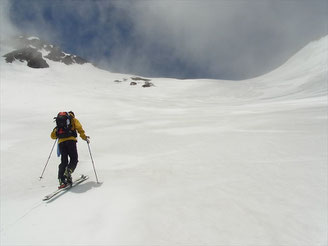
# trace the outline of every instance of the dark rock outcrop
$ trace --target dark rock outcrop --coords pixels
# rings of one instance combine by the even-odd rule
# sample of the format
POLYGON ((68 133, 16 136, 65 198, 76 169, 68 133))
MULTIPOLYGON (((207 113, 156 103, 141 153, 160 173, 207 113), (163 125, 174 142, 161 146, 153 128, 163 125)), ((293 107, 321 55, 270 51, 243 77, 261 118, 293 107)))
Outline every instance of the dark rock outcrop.
POLYGON ((34 68, 48 68, 49 66, 46 60, 49 60, 63 63, 67 65, 76 64, 83 64, 88 63, 88 61, 78 56, 65 53, 58 47, 47 43, 43 41, 36 37, 19 36, 19 37, 7 41, 15 50, 5 55, 4 56, 7 62, 11 63, 16 60, 22 61, 27 61, 27 66, 34 68))
POLYGON ((44 57, 47 58, 50 60, 54 61, 61 62, 67 65, 70 65, 75 63, 80 64, 88 63, 88 61, 78 56, 67 54, 66 54, 62 51, 61 51, 59 47, 56 47, 52 48, 47 56, 44 57))
POLYGON ((49 66, 47 62, 42 58, 42 53, 32 48, 24 48, 22 49, 16 50, 5 55, 4 56, 6 60, 6 62, 11 63, 15 60, 18 60, 22 62, 26 61, 28 66, 32 68, 48 68, 49 66))
POLYGON ((147 87, 151 87, 155 85, 154 84, 148 81, 147 81, 141 86, 145 88, 147 87))
POLYGON ((132 80, 139 81, 143 81, 148 82, 152 80, 150 79, 140 77, 131 77, 132 80))

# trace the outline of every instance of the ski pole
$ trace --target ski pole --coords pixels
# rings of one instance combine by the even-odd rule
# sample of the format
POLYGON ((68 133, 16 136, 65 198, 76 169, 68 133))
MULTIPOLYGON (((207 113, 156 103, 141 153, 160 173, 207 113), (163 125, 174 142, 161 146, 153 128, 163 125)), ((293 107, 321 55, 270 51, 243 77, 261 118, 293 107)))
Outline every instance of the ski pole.
POLYGON ((43 175, 47 166, 51 156, 56 143, 58 139, 56 139, 53 145, 50 153, 44 168, 40 177, 40 181, 43 177, 43 175))
POLYGON ((99 183, 98 178, 95 167, 94 161, 92 156, 90 147, 89 142, 90 141, 87 141, 89 152, 91 159, 94 171, 96 177, 97 185, 99 183))

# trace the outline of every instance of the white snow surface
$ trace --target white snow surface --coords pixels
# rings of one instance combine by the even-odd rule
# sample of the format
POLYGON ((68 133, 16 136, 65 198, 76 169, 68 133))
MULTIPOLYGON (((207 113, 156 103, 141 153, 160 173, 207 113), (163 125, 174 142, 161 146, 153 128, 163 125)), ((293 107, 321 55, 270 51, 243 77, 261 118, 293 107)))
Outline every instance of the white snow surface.
POLYGON ((241 81, 199 80, 182 80, 162 78, 152 78, 155 87, 142 88, 141 84, 130 86, 132 75, 118 74, 98 69, 89 64, 68 66, 64 64, 49 61, 50 69, 32 69, 19 62, 8 64, 1 59, 1 245, 211 245, 320 246, 327 245, 328 190, 327 175, 327 58, 328 36, 306 46, 280 67, 268 74, 253 79, 241 81), (73 177, 85 174, 91 176, 88 180, 50 202, 41 201, 43 197, 57 188, 57 168, 60 161, 54 149, 42 181, 39 178, 54 143, 49 134, 55 126, 53 118, 58 112, 73 110, 91 139, 90 145, 100 183, 96 182, 87 144, 80 137, 78 143, 79 163, 73 177))

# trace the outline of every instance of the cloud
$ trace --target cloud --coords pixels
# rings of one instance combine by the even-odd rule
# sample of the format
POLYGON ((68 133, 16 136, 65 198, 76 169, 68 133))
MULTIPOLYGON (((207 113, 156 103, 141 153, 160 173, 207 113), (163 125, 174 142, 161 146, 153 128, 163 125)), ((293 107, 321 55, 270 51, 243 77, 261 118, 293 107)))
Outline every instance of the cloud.
POLYGON ((10 11, 10 5, 9 0, 1 0, 0 3, 0 35, 1 39, 12 36, 13 36, 20 32, 19 31, 11 22, 9 17, 10 11))
POLYGON ((204 1, 139 1, 135 3, 134 13, 130 14, 136 24, 136 32, 146 53, 149 47, 155 46, 163 47, 167 50, 171 50, 171 55, 180 59, 192 67, 199 67, 211 76, 233 78, 251 77, 268 71, 279 65, 300 48, 309 42, 327 33, 327 8, 323 8, 326 4, 322 1, 307 2, 285 1, 204 1))
MULTIPOLYGON (((83 1, 65 0, 47 1, 37 0, 31 1, 11 0, 11 19, 6 15, 5 25, 10 30, 14 30, 15 25, 19 29, 55 42, 68 50, 90 59, 115 72, 134 73, 146 76, 178 77, 182 78, 199 77, 233 79, 239 79, 251 77, 270 71, 282 63, 308 42, 327 34, 327 19, 328 13, 327 2, 323 0, 304 1, 284 0, 234 0, 228 1, 202 0, 114 1, 83 1)), ((8 1, 1 1, 5 3, 8 10, 8 1)))

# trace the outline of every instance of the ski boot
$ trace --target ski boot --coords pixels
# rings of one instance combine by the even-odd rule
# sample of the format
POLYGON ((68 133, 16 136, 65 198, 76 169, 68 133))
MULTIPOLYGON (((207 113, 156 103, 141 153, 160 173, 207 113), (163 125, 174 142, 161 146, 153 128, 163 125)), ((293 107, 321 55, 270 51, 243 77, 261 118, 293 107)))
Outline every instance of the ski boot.
POLYGON ((72 185, 72 178, 71 174, 74 172, 70 169, 68 168, 66 168, 64 175, 64 176, 66 179, 66 183, 70 185, 72 185))
POLYGON ((66 181, 67 180, 61 179, 59 179, 59 184, 58 189, 63 189, 64 188, 68 185, 66 181))

